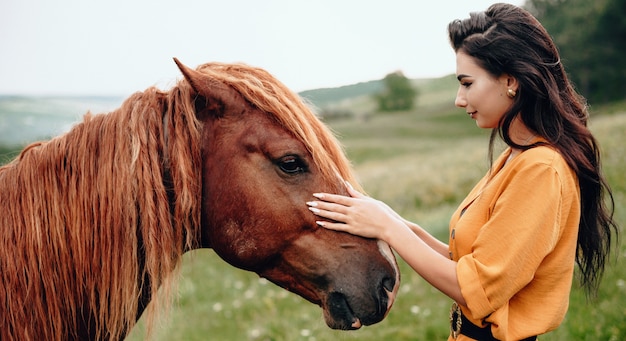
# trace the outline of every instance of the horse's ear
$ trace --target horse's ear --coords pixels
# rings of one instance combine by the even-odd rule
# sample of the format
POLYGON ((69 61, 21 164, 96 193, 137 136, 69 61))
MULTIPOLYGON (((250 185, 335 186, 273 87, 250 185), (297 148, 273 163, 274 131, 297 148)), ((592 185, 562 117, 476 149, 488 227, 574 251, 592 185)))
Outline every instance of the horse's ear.
POLYGON ((245 100, 240 93, 233 88, 225 84, 202 73, 192 69, 184 65, 177 58, 173 58, 175 62, 187 81, 198 96, 195 100, 196 110, 198 117, 202 116, 207 113, 216 116, 222 116, 227 112, 234 111, 243 112, 245 100))

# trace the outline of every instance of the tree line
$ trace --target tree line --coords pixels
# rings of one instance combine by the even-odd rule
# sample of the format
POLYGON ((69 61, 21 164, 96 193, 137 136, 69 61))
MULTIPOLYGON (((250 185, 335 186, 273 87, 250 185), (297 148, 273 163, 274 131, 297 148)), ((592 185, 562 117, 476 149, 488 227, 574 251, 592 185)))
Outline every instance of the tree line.
POLYGON ((570 79, 579 92, 588 99, 591 104, 609 102, 626 99, 626 56, 626 0, 526 0, 524 7, 534 14, 551 35, 560 51, 562 62, 570 79))
MULTIPOLYGON (((523 6, 537 17, 550 34, 558 47, 562 62, 571 81, 577 90, 592 104, 606 103, 626 99, 626 0, 526 0, 523 6)), ((377 102, 379 112, 411 110, 416 100, 417 92, 400 70, 387 75, 383 80, 384 90, 373 96, 377 102)))

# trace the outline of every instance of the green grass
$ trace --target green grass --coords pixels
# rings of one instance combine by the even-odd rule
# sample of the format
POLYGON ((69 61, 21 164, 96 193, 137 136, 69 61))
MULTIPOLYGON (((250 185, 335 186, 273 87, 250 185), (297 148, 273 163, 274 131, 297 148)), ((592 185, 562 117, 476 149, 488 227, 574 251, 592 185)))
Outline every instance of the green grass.
MULTIPOLYGON (((169 316, 152 336, 153 340, 372 340, 444 340, 448 334, 448 308, 451 301, 429 285, 399 260, 402 274, 402 284, 397 300, 388 317, 381 323, 350 332, 330 330, 324 323, 319 308, 249 273, 230 267, 209 250, 200 250, 185 256, 178 298, 169 316)), ((448 219, 455 207, 488 168, 487 152, 488 133, 480 130, 461 110, 439 105, 437 110, 425 106, 413 112, 371 116, 367 119, 332 121, 331 126, 339 135, 363 185, 369 194, 386 202, 404 216, 419 223, 441 239, 446 239, 448 219)), ((626 245, 621 241, 605 274, 596 300, 588 302, 582 290, 575 283, 571 296, 570 308, 565 320, 559 329, 541 337, 541 340, 626 340, 626 269, 619 265, 626 255, 626 245)), ((614 191, 617 210, 616 217, 622 229, 626 224, 626 174, 626 153, 623 148, 626 143, 626 104, 606 110, 609 114, 593 117, 591 127, 602 146, 605 173, 614 191)), ((140 340, 143 336, 143 321, 127 339, 140 340)))

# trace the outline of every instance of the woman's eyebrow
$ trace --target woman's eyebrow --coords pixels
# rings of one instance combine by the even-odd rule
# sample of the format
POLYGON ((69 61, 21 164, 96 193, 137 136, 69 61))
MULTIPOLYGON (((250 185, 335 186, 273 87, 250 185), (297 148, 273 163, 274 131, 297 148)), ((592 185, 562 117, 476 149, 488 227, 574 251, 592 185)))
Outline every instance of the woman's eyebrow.
POLYGON ((469 75, 461 74, 457 76, 457 80, 460 81, 464 78, 470 77, 469 75))

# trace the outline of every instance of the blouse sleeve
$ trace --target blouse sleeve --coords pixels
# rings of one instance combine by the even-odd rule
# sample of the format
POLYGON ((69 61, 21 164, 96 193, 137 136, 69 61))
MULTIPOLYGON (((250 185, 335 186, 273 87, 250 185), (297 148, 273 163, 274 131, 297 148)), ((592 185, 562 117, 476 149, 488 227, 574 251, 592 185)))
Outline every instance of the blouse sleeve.
POLYGON ((460 258, 457 267, 457 273, 462 293, 474 318, 484 318, 506 303, 519 291, 530 282, 542 261, 554 248, 560 236, 560 208, 562 204, 562 182, 556 169, 546 163, 525 163, 502 182, 490 204, 490 216, 487 222, 481 229, 472 247, 472 252, 460 258))

